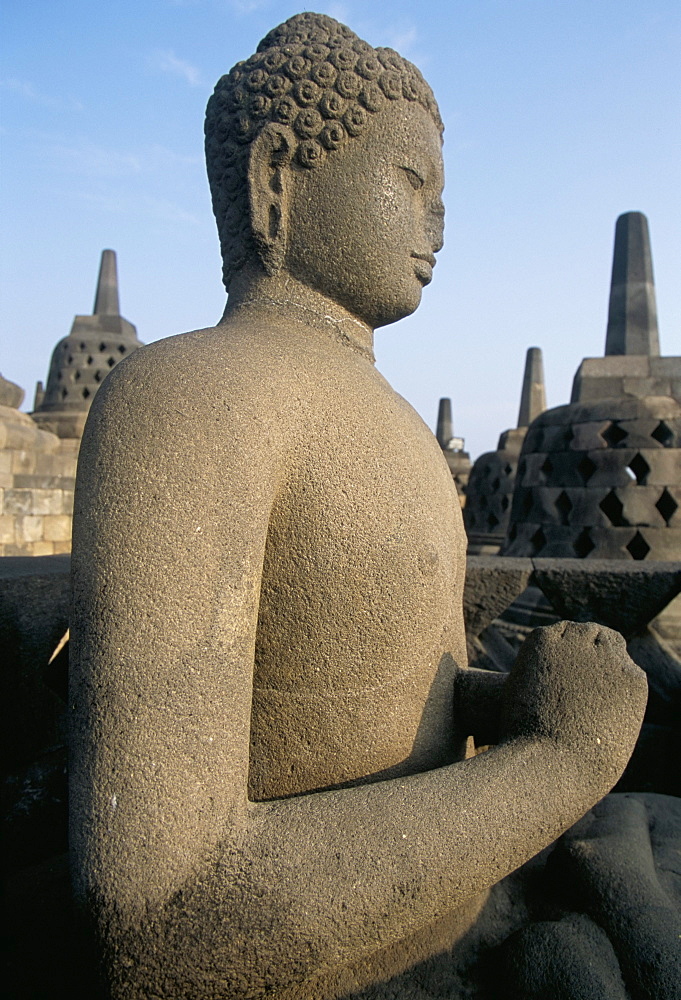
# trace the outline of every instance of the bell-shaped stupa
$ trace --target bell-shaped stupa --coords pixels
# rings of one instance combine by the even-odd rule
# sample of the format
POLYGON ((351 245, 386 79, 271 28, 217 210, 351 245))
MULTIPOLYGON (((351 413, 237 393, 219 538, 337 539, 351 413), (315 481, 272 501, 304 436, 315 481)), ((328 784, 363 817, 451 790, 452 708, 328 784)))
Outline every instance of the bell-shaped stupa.
POLYGON ((529 426, 546 408, 543 362, 541 348, 531 347, 527 350, 517 427, 506 430, 500 435, 497 450, 482 454, 474 463, 467 485, 464 522, 468 538, 468 553, 474 555, 495 555, 503 543, 508 527, 520 453, 529 426))
POLYGON ((509 529, 502 554, 518 556, 669 560, 681 558, 681 357, 660 357, 651 254, 647 221, 641 213, 627 213, 617 220, 605 357, 584 359, 576 375, 571 404, 546 411, 533 422, 527 433, 520 458, 509 529))
POLYGON ((80 438, 91 403, 100 384, 117 363, 141 345, 135 326, 120 315, 116 255, 114 250, 102 251, 93 315, 76 315, 70 333, 57 344, 53 353, 46 386, 43 391, 42 382, 37 384, 33 417, 42 429, 51 431, 62 438, 80 438))
POLYGON ((439 403, 436 430, 436 438, 442 450, 458 492, 460 502, 462 507, 466 504, 467 485, 471 469, 471 462, 469 453, 465 451, 465 442, 463 438, 454 436, 451 402, 451 398, 440 398, 439 403))

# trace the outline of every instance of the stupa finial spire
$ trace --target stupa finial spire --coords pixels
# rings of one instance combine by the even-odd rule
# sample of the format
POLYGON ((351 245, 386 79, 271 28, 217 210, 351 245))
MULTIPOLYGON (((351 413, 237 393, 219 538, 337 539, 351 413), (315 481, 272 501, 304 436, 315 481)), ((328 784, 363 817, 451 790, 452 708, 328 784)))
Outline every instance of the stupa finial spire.
POLYGON ((441 398, 439 402, 437 422, 436 437, 441 448, 446 449, 453 436, 452 410, 450 398, 441 398))
POLYGON ((659 356, 659 343, 656 303, 648 222, 646 216, 639 212, 629 212, 619 216, 616 225, 605 355, 638 355, 659 356))
POLYGON ((543 358, 541 349, 537 347, 531 347, 527 349, 518 420, 518 427, 528 427, 536 417, 546 410, 546 400, 544 378, 543 358))
POLYGON ((93 315, 120 315, 116 254, 114 250, 106 249, 102 251, 93 315))

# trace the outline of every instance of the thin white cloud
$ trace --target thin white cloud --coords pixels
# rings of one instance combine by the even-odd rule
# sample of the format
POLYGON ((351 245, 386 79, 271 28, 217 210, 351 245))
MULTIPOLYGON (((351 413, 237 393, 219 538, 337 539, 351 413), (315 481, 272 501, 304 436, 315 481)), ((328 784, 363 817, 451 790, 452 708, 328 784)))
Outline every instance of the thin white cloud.
POLYGON ((238 14, 245 15, 256 12, 255 11, 267 8, 270 4, 269 0, 230 0, 229 5, 238 14))
POLYGON ((348 5, 341 2, 332 2, 327 4, 322 4, 319 8, 320 12, 325 14, 342 23, 346 23, 350 18, 350 13, 348 5))
POLYGON ((15 94, 28 101, 41 105, 54 111, 82 110, 83 106, 80 102, 73 99, 65 99, 52 95, 46 94, 40 91, 31 82, 11 77, 0 80, 0 88, 15 94))
POLYGON ((98 177, 111 178, 129 177, 141 173, 143 168, 143 159, 139 154, 119 151, 99 146, 86 140, 73 144, 54 142, 49 149, 53 158, 69 172, 98 177))
POLYGON ((133 151, 123 151, 101 146, 86 139, 80 139, 75 142, 67 142, 60 138, 48 137, 44 143, 44 148, 56 164, 68 172, 100 178, 130 178, 135 176, 177 171, 187 167, 191 169, 203 166, 201 157, 182 154, 158 144, 149 145, 133 151))
POLYGON ((416 27, 412 25, 401 24, 396 26, 388 27, 387 32, 388 43, 390 47, 394 49, 404 56, 408 56, 409 53, 417 39, 418 35, 416 27))
POLYGON ((151 64, 155 69, 175 75, 183 79, 191 86, 201 86, 203 82, 202 76, 200 70, 189 62, 178 57, 173 50, 157 50, 149 56, 151 64))
POLYGON ((80 189, 71 193, 78 201, 84 202, 96 208, 99 212, 116 215, 133 216, 137 219, 145 217, 175 224, 195 226, 204 224, 205 219, 168 200, 145 195, 136 196, 121 192, 104 195, 100 193, 84 191, 80 189))

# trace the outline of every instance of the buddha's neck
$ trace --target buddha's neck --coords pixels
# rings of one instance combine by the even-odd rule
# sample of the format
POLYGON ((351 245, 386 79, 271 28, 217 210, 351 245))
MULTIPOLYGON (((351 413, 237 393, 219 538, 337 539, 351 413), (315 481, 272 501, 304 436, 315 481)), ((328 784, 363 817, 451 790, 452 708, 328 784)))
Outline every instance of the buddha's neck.
POLYGON ((270 313, 274 312, 279 316, 285 315, 288 322, 293 319, 326 335, 330 335, 340 343, 346 345, 374 362, 372 328, 343 307, 320 292, 303 284, 288 274, 267 275, 260 272, 245 270, 232 281, 223 320, 236 318, 242 310, 270 313))

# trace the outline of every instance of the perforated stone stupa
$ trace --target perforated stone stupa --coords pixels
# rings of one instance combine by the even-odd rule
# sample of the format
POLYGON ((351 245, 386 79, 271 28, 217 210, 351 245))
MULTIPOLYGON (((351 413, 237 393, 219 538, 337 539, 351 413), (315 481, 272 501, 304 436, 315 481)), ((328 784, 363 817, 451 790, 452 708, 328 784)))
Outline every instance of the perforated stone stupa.
POLYGON ((500 436, 496 451, 482 454, 475 462, 468 482, 464 515, 464 523, 468 537, 468 553, 475 555, 491 555, 497 553, 503 543, 509 523, 519 457, 528 427, 546 408, 543 362, 541 348, 532 347, 527 350, 517 427, 504 431, 500 436))
POLYGON ((467 492, 467 487, 471 469, 471 462, 469 453, 465 451, 465 442, 463 438, 454 436, 451 402, 451 398, 440 398, 439 403, 436 430, 436 438, 443 452, 456 487, 461 506, 465 507, 467 492))
POLYGON ((94 305, 93 316, 76 315, 70 333, 57 344, 53 353, 46 386, 43 392, 42 383, 37 384, 33 418, 42 429, 51 431, 62 438, 80 438, 91 403, 102 381, 117 363, 141 345, 134 325, 120 315, 116 255, 113 250, 103 250, 94 305))
POLYGON ((651 257, 647 221, 641 213, 626 213, 617 221, 605 358, 584 360, 576 375, 571 404, 546 411, 534 421, 527 432, 519 464, 508 535, 502 554, 513 556, 574 557, 665 560, 681 558, 681 357, 660 358, 651 257))

